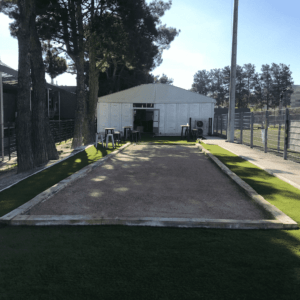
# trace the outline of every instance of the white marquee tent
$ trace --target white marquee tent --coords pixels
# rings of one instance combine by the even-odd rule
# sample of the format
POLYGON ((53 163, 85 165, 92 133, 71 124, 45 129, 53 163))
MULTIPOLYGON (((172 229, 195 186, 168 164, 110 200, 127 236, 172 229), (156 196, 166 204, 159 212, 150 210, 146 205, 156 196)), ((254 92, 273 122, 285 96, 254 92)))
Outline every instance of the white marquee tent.
POLYGON ((145 84, 98 98, 97 113, 97 133, 104 133, 105 128, 115 128, 115 130, 122 131, 124 126, 134 126, 139 109, 144 111, 147 119, 153 120, 153 131, 156 135, 167 136, 179 136, 181 133, 181 125, 185 125, 189 122, 189 118, 192 118, 192 128, 196 128, 195 121, 201 120, 204 124, 204 135, 208 134, 208 121, 210 117, 213 123, 215 99, 167 84, 145 84))

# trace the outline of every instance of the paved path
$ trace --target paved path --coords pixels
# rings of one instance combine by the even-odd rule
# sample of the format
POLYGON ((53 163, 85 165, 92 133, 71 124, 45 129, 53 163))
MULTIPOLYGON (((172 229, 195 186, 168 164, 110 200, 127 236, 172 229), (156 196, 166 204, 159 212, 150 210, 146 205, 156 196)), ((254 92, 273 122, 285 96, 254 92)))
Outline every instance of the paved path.
POLYGON ((207 144, 212 144, 217 145, 237 155, 250 162, 271 174, 287 182, 300 190, 300 164, 289 160, 284 160, 283 158, 270 153, 264 153, 262 150, 252 149, 248 146, 240 144, 226 142, 226 140, 218 137, 207 137, 207 139, 202 141, 207 144))

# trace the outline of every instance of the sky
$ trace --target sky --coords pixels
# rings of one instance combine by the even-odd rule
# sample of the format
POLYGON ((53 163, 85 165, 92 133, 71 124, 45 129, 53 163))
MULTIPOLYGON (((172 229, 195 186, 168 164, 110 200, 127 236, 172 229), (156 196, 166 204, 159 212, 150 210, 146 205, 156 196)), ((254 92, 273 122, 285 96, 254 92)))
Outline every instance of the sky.
MULTIPOLYGON (((165 74, 174 80, 173 85, 186 89, 190 89, 192 85, 194 76, 199 70, 209 70, 217 68, 223 68, 231 65, 232 31, 232 25, 234 0, 173 0, 171 9, 161 18, 162 24, 182 30, 171 44, 169 50, 165 50, 162 55, 163 61, 161 65, 152 71, 153 76, 165 74)), ((241 66, 250 63, 256 65, 256 72, 260 72, 262 64, 282 63, 290 66, 295 85, 300 84, 300 20, 299 16, 300 6, 300 0, 239 0, 238 17, 237 64, 241 66)), ((11 38, 9 30, 9 23, 13 21, 1 13, 0 18, 0 57, 2 61, 14 69, 18 69, 18 44, 17 39, 11 38)), ((76 75, 64 74, 57 77, 54 82, 60 85, 76 85, 76 75)), ((51 82, 50 77, 46 75, 47 82, 51 82)), ((150 0, 145 0, 148 4, 150 0)))

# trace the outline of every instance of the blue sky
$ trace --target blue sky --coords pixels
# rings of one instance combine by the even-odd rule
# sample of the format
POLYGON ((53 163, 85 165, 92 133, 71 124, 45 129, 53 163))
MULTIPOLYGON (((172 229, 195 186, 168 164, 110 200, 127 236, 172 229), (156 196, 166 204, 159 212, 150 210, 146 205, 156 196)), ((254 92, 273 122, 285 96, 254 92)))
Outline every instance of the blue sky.
MULTIPOLYGON (((185 89, 190 89, 193 82, 193 76, 198 70, 220 68, 231 64, 232 23, 234 0, 173 0, 172 8, 162 18, 162 23, 181 30, 180 34, 172 43, 170 49, 163 52, 163 63, 151 73, 155 75, 160 75, 164 73, 169 77, 174 79, 174 85, 185 89)), ((237 63, 242 66, 248 62, 254 64, 258 73, 262 64, 283 63, 290 66, 294 84, 300 84, 300 0, 239 0, 237 63)), ((0 14, 0 57, 3 62, 16 69, 18 68, 18 41, 10 36, 8 25, 11 21, 7 16, 0 14)), ((57 77, 58 85, 76 85, 76 75, 65 74, 57 77)), ((48 74, 47 81, 51 82, 48 74)))

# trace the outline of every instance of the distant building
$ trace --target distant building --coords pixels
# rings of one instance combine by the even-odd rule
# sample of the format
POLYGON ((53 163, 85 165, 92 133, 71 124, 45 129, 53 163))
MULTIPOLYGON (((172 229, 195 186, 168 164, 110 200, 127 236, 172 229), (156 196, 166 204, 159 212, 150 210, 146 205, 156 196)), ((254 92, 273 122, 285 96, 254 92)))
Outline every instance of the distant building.
POLYGON ((292 85, 293 90, 294 90, 293 94, 291 94, 291 108, 293 108, 300 107, 300 85, 292 85))
MULTIPOLYGON (((74 90, 76 91, 76 87, 60 86, 55 85, 47 83, 46 84, 47 107, 49 119, 74 119, 75 115, 76 98, 76 94, 74 90)), ((16 107, 18 90, 17 91, 18 79, 18 71, 11 68, 7 65, 0 61, 0 71, 2 74, 3 101, 4 119, 4 123, 10 122, 15 123, 16 111, 17 111, 16 107)), ((31 108, 31 98, 28 100, 31 108)))

